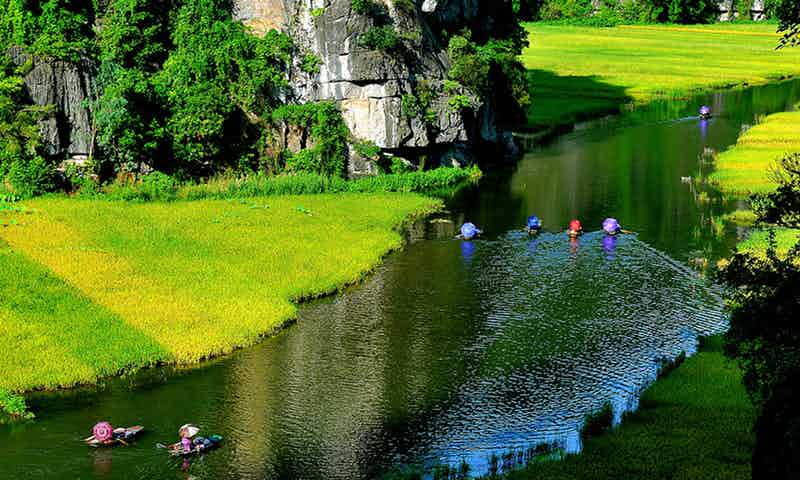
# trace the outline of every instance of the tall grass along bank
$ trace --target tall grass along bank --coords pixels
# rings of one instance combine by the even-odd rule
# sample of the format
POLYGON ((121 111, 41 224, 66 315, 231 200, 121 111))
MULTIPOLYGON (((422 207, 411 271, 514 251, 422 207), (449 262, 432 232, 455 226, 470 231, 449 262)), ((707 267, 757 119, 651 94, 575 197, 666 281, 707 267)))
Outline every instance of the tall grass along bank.
MULTIPOLYGON (((764 118, 756 125, 740 136, 736 145, 718 155, 715 162, 715 168, 708 180, 726 195, 736 197, 747 197, 754 194, 765 194, 773 191, 777 188, 776 175, 780 168, 780 161, 788 154, 800 152, 800 111, 771 114, 764 118)), ((770 235, 769 230, 755 229, 748 234, 747 238, 737 245, 738 250, 762 256, 766 254, 769 244, 770 235)), ((784 256, 800 238, 800 230, 780 227, 774 228, 776 253, 784 256)), ((750 213, 750 225, 756 217, 750 213)))
POLYGON ((669 25, 644 25, 601 28, 532 23, 524 25, 529 33, 530 45, 522 54, 523 63, 531 72, 533 99, 528 118, 529 126, 534 129, 569 123, 601 113, 615 113, 623 103, 644 103, 663 98, 680 98, 710 90, 766 83, 800 74, 800 49, 774 50, 780 38, 772 24, 726 24, 685 26, 669 25))
POLYGON ((740 370, 722 354, 722 338, 714 337, 705 341, 699 353, 650 387, 642 396, 639 410, 627 416, 621 426, 612 432, 587 439, 582 454, 566 456, 562 461, 534 462, 525 469, 508 473, 508 479, 611 479, 648 480, 674 478, 689 479, 750 479, 750 456, 754 441, 751 428, 755 412, 742 384, 740 370))
POLYGON ((294 316, 298 300, 325 294, 358 280, 388 252, 401 246, 402 239, 396 227, 413 215, 422 215, 439 207, 439 202, 418 195, 385 193, 258 197, 245 200, 206 200, 171 203, 136 203, 54 198, 25 202, 23 211, 19 208, 0 211, 0 294, 0 351, 0 391, 12 392, 73 386, 126 370, 163 362, 190 363, 248 345, 294 316))

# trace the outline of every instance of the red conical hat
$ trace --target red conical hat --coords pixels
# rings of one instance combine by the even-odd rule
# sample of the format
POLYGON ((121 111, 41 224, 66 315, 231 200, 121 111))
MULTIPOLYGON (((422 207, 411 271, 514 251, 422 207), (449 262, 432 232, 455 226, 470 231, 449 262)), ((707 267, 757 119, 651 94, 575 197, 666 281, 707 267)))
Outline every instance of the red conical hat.
POLYGON ((569 222, 569 230, 574 231, 578 231, 582 230, 582 226, 579 220, 575 219, 569 222))

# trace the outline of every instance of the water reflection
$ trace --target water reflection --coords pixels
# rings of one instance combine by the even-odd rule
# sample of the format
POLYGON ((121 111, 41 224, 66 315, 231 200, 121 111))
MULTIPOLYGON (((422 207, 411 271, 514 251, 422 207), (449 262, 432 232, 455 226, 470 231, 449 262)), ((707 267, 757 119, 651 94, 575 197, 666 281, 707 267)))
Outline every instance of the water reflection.
POLYGON ((606 259, 610 261, 614 260, 617 240, 618 236, 605 235, 602 240, 602 246, 604 251, 606 255, 606 259))
POLYGON ((462 255, 466 263, 470 262, 474 254, 475 250, 475 244, 471 241, 461 241, 461 247, 462 255))

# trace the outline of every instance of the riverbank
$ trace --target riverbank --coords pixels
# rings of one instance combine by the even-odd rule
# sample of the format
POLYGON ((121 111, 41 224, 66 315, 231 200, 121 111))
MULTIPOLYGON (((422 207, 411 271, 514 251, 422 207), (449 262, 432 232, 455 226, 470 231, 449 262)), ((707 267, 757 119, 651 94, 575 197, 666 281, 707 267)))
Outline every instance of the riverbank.
POLYGON ((779 37, 773 24, 722 24, 693 26, 661 25, 621 26, 610 28, 585 27, 531 23, 525 25, 531 44, 522 54, 523 63, 529 69, 533 103, 528 115, 528 130, 539 131, 561 127, 601 115, 617 113, 626 104, 645 104, 662 98, 684 98, 704 92, 763 84, 800 75, 800 49, 775 50, 779 37))
POLYGON ((735 146, 719 154, 715 162, 715 169, 708 179, 726 195, 746 197, 756 193, 767 193, 775 189, 777 185, 772 177, 774 171, 782 157, 789 153, 800 152, 800 112, 784 112, 768 115, 742 135, 735 146))
MULTIPOLYGON (((715 161, 715 168, 708 180, 725 195, 734 198, 746 198, 753 194, 762 194, 772 192, 777 186, 773 176, 780 161, 786 154, 800 152, 800 112, 793 111, 773 114, 764 118, 740 137, 736 145, 718 155, 715 161)), ((766 252, 769 241, 769 231, 762 229, 750 231, 747 237, 736 246, 739 250, 762 255, 766 252)), ((797 243, 800 230, 774 227, 777 253, 784 254, 797 243)), ((731 216, 728 220, 740 225, 751 226, 755 218, 748 210, 742 212, 749 212, 731 216)))
POLYGON ((524 469, 506 474, 507 479, 636 479, 687 478, 750 479, 750 456, 754 443, 751 427, 755 413, 741 381, 741 371, 722 354, 722 337, 713 337, 705 340, 699 352, 653 385, 643 394, 637 411, 626 416, 621 426, 612 432, 587 439, 581 454, 567 456, 563 460, 533 463, 524 469))
POLYGON ((0 311, 3 329, 0 346, 5 353, 0 360, 0 390, 11 392, 69 387, 125 371, 165 362, 186 364, 248 346, 294 317, 298 300, 331 293, 362 278, 390 251, 403 245, 397 227, 410 218, 438 209, 441 202, 414 194, 387 193, 257 197, 239 200, 208 200, 165 203, 137 203, 59 198, 34 200, 0 211, 0 295, 5 301, 0 311))

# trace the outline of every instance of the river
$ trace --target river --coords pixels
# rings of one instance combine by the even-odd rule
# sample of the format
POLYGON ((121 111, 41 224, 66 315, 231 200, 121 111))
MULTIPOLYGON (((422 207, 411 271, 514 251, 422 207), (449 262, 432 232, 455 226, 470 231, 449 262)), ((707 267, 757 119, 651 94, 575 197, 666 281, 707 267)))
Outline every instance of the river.
POLYGON ((411 465, 468 464, 475 474, 486 473, 492 456, 548 444, 570 453, 581 450, 580 429, 586 415, 610 403, 616 420, 637 406, 640 393, 655 380, 661 362, 695 350, 698 336, 722 332, 726 327, 721 290, 688 265, 703 265, 729 253, 742 231, 721 225, 717 217, 737 207, 684 180, 708 169, 709 152, 725 149, 760 115, 788 109, 800 99, 800 81, 703 96, 684 102, 662 102, 617 117, 591 122, 527 153, 517 165, 496 171, 448 202, 448 212, 410 227, 407 248, 390 256, 366 281, 333 297, 304 305, 295 324, 259 345, 194 369, 156 368, 89 388, 31 396, 37 421, 0 427, 0 478, 165 478, 228 479, 296 478, 343 479, 378 478, 411 465), (190 421, 225 438, 223 448, 187 463, 172 460, 154 444, 175 441, 177 426, 190 421), (116 425, 143 424, 149 431, 131 448, 91 450, 80 443, 95 422, 105 418, 116 425), (481 241, 463 242, 452 240, 457 225, 468 219, 487 231, 481 241), (615 216, 633 234, 610 238, 596 231, 605 216, 615 216), (534 239, 519 229, 533 212, 543 219, 545 232, 534 239), (573 216, 581 220, 589 233, 572 242, 562 232, 573 216), (705 102, 717 113, 711 121, 699 121, 694 112, 705 102))

